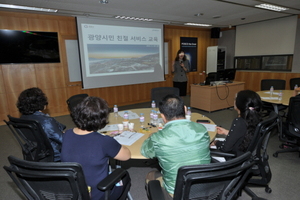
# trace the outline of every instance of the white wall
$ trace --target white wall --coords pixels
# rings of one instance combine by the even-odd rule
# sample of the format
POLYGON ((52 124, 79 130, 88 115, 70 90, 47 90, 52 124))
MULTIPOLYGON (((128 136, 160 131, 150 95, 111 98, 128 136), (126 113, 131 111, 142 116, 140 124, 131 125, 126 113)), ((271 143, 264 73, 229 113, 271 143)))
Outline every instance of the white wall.
POLYGON ((298 19, 297 16, 292 16, 274 20, 270 20, 261 22, 244 25, 238 26, 236 28, 235 56, 242 56, 265 55, 271 55, 290 54, 294 53, 297 24, 298 19))

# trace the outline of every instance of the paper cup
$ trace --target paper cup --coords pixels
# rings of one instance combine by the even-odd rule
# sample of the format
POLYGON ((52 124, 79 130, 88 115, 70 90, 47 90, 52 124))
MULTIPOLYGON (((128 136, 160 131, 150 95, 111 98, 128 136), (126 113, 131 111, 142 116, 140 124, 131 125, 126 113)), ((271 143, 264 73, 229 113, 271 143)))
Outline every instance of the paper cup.
POLYGON ((134 123, 130 123, 129 122, 128 127, 130 131, 134 130, 134 123))
POLYGON ((120 134, 123 130, 124 128, 124 125, 122 124, 118 124, 118 130, 120 134))
POLYGON ((125 129, 128 127, 129 122, 127 121, 123 121, 123 125, 125 129))

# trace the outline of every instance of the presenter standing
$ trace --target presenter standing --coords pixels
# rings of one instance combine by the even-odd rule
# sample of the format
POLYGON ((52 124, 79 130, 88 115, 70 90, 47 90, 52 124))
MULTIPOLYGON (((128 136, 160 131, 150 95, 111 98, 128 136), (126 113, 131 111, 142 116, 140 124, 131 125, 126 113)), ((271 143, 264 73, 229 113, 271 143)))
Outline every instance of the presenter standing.
POLYGON ((173 87, 179 88, 180 92, 180 96, 186 96, 187 86, 187 81, 188 81, 186 73, 188 73, 190 70, 190 64, 188 59, 187 59, 185 54, 183 50, 179 49, 181 50, 178 50, 177 55, 174 62, 172 66, 172 73, 174 73, 173 82, 173 87))

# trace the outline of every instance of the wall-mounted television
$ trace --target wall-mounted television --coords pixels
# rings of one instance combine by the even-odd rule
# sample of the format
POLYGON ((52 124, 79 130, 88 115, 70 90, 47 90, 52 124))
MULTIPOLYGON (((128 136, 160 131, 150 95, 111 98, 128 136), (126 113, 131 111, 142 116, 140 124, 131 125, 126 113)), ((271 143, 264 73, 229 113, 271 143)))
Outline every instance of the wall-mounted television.
POLYGON ((58 40, 58 36, 57 32, 40 32, 20 30, 5 30, 1 29, 0 32, 0 64, 4 64, 37 63, 60 63, 59 47, 58 40))

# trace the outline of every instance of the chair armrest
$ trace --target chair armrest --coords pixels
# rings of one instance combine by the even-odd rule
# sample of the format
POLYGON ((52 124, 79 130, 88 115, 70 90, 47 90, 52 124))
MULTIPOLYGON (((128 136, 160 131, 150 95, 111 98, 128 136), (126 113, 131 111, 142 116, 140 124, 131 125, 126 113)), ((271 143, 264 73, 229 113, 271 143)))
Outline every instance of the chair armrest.
POLYGON ((148 182, 148 190, 149 200, 163 200, 165 199, 164 196, 160 183, 158 180, 152 180, 148 182))
POLYGON ((218 150, 216 150, 210 149, 210 152, 211 156, 215 156, 222 157, 233 158, 237 156, 235 154, 222 152, 218 150))
POLYGON ((98 183, 97 188, 102 191, 105 191, 110 189, 118 182, 128 173, 125 169, 119 168, 117 168, 110 174, 101 181, 98 183))

